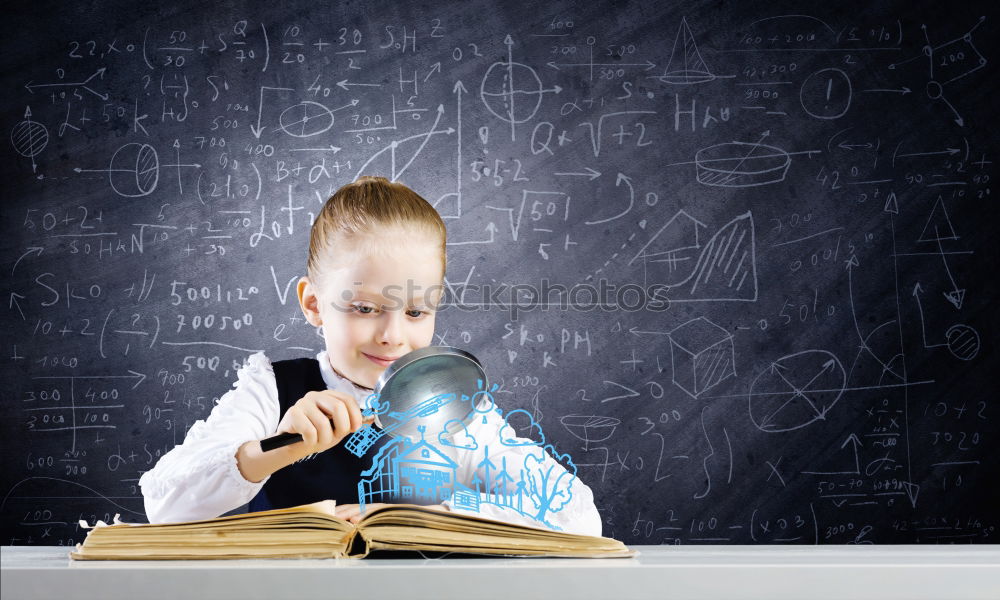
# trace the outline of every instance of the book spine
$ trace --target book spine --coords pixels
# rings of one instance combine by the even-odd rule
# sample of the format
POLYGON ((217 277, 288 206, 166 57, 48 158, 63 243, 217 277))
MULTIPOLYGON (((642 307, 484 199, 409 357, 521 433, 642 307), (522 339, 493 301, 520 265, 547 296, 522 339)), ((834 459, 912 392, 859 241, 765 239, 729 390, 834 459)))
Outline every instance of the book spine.
POLYGON ((363 558, 368 555, 370 548, 370 543, 361 526, 356 526, 350 537, 348 539, 346 547, 346 556, 350 558, 363 558))

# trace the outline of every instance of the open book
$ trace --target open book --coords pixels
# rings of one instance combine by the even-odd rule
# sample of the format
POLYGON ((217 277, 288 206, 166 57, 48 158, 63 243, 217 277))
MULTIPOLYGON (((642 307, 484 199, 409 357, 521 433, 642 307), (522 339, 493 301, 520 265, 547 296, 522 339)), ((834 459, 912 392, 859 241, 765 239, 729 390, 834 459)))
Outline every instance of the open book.
POLYGON ((448 512, 410 504, 398 504, 371 509, 357 525, 335 516, 335 500, 327 500, 305 505, 198 521, 166 524, 97 524, 69 556, 75 560, 234 559, 239 558, 362 558, 376 550, 398 550, 508 556, 591 557, 595 558, 636 556, 621 542, 614 539, 573 534, 495 521, 457 512, 448 512))

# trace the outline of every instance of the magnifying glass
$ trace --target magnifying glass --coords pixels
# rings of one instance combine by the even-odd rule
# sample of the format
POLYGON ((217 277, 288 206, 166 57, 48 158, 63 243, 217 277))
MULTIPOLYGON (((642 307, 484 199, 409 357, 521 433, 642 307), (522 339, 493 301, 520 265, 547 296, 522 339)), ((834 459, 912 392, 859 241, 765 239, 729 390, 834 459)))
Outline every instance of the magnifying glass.
MULTIPOLYGON (((465 429, 477 415, 484 415, 495 409, 484 368, 477 358, 464 350, 447 346, 429 346, 408 353, 390 364, 378 379, 373 393, 367 400, 362 412, 363 417, 375 417, 375 425, 366 425, 352 434, 345 442, 345 449, 361 458, 382 436, 407 437, 416 442, 424 432, 439 432, 448 439, 465 429)), ((260 441, 262 451, 268 451, 301 441, 301 434, 285 432, 260 441)))

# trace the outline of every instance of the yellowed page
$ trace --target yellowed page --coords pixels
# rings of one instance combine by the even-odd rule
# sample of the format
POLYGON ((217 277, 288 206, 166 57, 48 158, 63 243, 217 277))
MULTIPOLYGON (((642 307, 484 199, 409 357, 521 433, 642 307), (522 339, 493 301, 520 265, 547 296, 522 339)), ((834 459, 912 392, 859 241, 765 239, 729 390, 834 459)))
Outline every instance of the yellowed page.
POLYGON ((446 512, 415 505, 394 505, 377 509, 364 517, 358 526, 358 533, 367 541, 369 551, 377 549, 417 549, 484 554, 570 556, 630 556, 635 554, 619 541, 609 538, 580 535, 498 521, 456 512, 446 512))

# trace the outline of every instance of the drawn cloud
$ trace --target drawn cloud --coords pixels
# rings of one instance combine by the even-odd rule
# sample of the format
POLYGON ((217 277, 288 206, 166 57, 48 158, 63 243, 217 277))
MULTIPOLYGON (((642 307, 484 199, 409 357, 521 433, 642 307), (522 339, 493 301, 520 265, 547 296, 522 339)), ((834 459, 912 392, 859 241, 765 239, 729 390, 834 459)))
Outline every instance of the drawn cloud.
POLYGON ((507 446, 537 446, 545 444, 545 437, 542 428, 534 419, 530 413, 522 409, 517 409, 507 413, 505 417, 503 426, 500 430, 499 435, 501 444, 507 446), (519 438, 516 433, 516 429, 512 422, 512 418, 516 415, 523 415, 523 417, 518 417, 517 421, 522 421, 526 418, 529 431, 526 438, 519 438), (537 428, 539 441, 534 441, 531 432, 537 428))
POLYGON ((452 419, 445 423, 443 430, 438 434, 438 441, 441 445, 470 450, 476 450, 478 447, 478 443, 473 435, 469 433, 467 428, 461 419, 452 419), (450 440, 448 436, 454 429, 455 433, 450 440))

